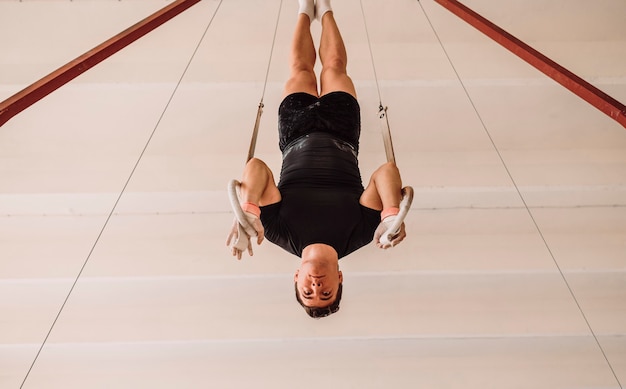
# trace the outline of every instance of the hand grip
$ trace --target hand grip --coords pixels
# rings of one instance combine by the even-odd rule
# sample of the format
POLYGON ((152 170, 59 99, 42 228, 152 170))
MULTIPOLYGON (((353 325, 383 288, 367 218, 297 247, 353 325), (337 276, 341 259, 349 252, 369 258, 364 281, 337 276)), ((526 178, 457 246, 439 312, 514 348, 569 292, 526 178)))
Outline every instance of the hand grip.
POLYGON ((403 197, 400 203, 400 210, 394 222, 383 235, 379 239, 380 243, 384 245, 389 244, 393 239, 400 231, 401 226, 409 211, 412 203, 413 199, 414 192, 412 187, 408 186, 402 189, 402 193, 403 197))
MULTIPOLYGON (((227 189, 228 194, 232 209, 239 224, 242 228, 245 233, 249 236, 257 236, 257 233, 253 226, 250 225, 241 206, 238 194, 238 190, 242 184, 238 181, 234 179, 229 182, 227 189)), ((240 228, 240 238, 242 231, 240 228)), ((237 244, 235 241, 235 248, 237 244)))

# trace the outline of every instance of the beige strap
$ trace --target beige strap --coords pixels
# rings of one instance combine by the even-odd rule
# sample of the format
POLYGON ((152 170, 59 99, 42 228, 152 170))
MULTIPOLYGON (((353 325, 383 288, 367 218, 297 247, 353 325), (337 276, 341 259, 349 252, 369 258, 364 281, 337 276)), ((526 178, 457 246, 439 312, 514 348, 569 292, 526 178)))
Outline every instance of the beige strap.
POLYGON ((379 116, 383 138, 387 162, 391 162, 395 163, 395 157, 391 135, 390 128, 387 115, 387 107, 383 107, 381 103, 379 110, 379 116))

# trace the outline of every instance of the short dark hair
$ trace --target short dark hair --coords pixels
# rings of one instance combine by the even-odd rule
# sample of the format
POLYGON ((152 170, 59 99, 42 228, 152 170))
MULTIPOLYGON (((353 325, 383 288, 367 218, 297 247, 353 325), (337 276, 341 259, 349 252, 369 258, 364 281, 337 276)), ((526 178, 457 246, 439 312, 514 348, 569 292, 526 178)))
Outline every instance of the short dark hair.
POLYGON ((339 284, 335 299, 333 303, 326 307, 310 307, 305 305, 302 300, 298 291, 297 282, 295 282, 294 285, 296 298, 298 302, 304 309, 309 316, 317 319, 328 316, 338 311, 340 302, 342 295, 342 283, 339 284))

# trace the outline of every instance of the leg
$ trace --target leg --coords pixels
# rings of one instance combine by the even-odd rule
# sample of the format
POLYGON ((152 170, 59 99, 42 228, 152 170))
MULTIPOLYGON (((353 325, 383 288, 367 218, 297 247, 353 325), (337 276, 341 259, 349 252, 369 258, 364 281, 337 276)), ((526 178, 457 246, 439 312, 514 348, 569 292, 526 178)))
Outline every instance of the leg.
POLYGON ((291 75, 285 86, 285 96, 293 93, 302 92, 308 93, 318 97, 317 84, 317 80, 314 71, 314 67, 316 58, 316 54, 313 40, 310 30, 310 17, 304 13, 300 13, 298 19, 292 43, 290 63, 291 75))
POLYGON ((322 63, 321 82, 321 96, 336 91, 341 91, 349 93, 356 98, 356 91, 353 83, 347 72, 347 55, 344 43, 333 15, 333 11, 327 11, 322 18, 322 33, 320 45, 320 59, 322 63))

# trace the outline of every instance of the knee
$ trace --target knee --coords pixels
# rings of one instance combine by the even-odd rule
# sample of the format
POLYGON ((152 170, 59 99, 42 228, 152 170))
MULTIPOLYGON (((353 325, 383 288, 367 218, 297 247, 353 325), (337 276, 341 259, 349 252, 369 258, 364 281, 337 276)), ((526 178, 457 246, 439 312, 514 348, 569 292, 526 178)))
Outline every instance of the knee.
POLYGON ((313 68, 305 64, 294 64, 291 68, 291 74, 289 82, 299 84, 304 84, 317 83, 315 73, 313 68))
POLYGON ((316 83, 316 77, 313 69, 293 69, 289 81, 293 83, 307 84, 308 83, 316 83))
POLYGON ((323 63, 323 67, 322 71, 325 72, 329 71, 335 73, 347 73, 347 63, 346 59, 339 56, 333 56, 324 59, 323 63))
POLYGON ((298 59, 294 59, 290 65, 291 70, 292 74, 302 74, 306 75, 309 74, 313 75, 314 73, 314 65, 307 61, 305 61, 298 59))

